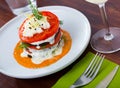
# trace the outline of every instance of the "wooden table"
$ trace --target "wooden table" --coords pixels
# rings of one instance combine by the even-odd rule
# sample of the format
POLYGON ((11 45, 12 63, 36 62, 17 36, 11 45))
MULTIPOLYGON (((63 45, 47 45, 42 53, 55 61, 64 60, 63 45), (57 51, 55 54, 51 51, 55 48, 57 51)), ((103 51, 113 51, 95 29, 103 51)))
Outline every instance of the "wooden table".
MULTIPOLYGON (((90 51, 95 53, 95 51, 90 47, 90 43, 87 48, 81 56, 72 64, 66 68, 58 72, 48 76, 34 79, 18 79, 12 78, 0 73, 0 88, 51 88, 52 84, 53 86, 57 80, 63 75, 70 70, 72 66, 83 57, 84 57, 85 54, 90 51)), ((67 6, 72 7, 79 10, 87 16, 88 20, 89 20, 91 25, 92 33, 93 34, 99 30, 100 29, 104 27, 104 25, 103 25, 99 11, 99 8, 95 5, 88 3, 83 0, 38 0, 37 3, 39 7, 43 6, 54 5, 63 5, 67 6)), ((119 9, 120 1, 118 0, 109 0, 106 5, 106 9, 108 14, 109 20, 111 26, 115 26, 120 27, 120 7, 119 9)), ((7 22, 14 17, 15 17, 15 15, 11 13, 11 12, 8 6, 5 2, 5 0, 0 0, 0 27, 4 25, 7 22)), ((110 60, 119 64, 120 64, 120 53, 118 50, 118 52, 111 54, 106 54, 106 57, 110 60)))

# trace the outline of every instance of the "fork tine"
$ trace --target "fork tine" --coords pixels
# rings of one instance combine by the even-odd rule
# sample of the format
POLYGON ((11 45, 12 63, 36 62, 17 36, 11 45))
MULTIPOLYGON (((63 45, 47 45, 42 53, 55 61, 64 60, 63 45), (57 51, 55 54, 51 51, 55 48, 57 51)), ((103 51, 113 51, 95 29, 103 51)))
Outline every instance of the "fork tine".
POLYGON ((99 58, 98 57, 99 54, 98 53, 94 60, 91 66, 90 67, 90 68, 87 73, 88 74, 84 74, 88 77, 90 75, 94 68, 95 68, 96 64, 97 63, 99 58))
MULTIPOLYGON (((102 64, 103 59, 102 62, 101 59, 98 57, 102 57, 102 54, 101 54, 97 52, 95 56, 90 64, 90 65, 85 73, 86 76, 88 77, 92 76, 92 75, 95 71, 97 68, 97 67, 100 63, 101 60, 101 62, 102 64)), ((100 68, 100 67, 99 66, 99 68, 100 68)))
POLYGON ((100 68, 102 64, 103 60, 105 56, 101 54, 99 54, 98 58, 99 56, 98 60, 93 69, 89 76, 89 77, 93 77, 96 76, 96 75, 100 68))
POLYGON ((98 53, 99 52, 97 52, 93 59, 85 71, 84 74, 87 74, 90 68, 95 60, 96 56, 97 58, 98 53))

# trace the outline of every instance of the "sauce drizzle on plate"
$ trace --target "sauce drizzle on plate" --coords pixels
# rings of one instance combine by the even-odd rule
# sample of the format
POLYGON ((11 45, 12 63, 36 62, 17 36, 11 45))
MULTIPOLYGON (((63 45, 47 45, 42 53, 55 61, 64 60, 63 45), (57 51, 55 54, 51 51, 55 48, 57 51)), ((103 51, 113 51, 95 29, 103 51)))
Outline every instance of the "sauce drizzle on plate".
POLYGON ((14 56, 17 62, 21 65, 28 68, 39 68, 43 67, 48 66, 54 63, 60 59, 68 53, 71 47, 72 41, 72 40, 68 32, 63 30, 62 30, 64 38, 65 37, 64 41, 64 45, 62 51, 63 52, 59 55, 55 56, 52 58, 46 60, 39 64, 34 64, 31 60, 31 58, 27 57, 21 57, 21 53, 23 52, 23 49, 19 47, 20 43, 21 42, 18 42, 14 50, 14 56))

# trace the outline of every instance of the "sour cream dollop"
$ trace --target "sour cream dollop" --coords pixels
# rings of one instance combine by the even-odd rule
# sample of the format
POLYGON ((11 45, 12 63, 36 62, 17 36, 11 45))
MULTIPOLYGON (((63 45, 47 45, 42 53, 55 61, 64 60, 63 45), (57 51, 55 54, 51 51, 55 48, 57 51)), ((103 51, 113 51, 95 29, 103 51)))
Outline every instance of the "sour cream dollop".
POLYGON ((26 21, 24 25, 23 36, 28 37, 32 37, 34 34, 43 32, 43 29, 47 29, 50 28, 50 25, 48 21, 46 16, 43 16, 40 20, 36 19, 37 18, 33 16, 29 18, 30 19, 26 21))
POLYGON ((31 57, 31 61, 35 64, 39 64, 48 59, 50 59, 55 56, 60 55, 62 53, 62 49, 64 45, 64 41, 63 38, 60 42, 50 48, 40 49, 42 50, 29 49, 29 50, 31 53, 28 52, 24 49, 22 53, 21 52, 21 57, 28 57, 29 54, 31 57))

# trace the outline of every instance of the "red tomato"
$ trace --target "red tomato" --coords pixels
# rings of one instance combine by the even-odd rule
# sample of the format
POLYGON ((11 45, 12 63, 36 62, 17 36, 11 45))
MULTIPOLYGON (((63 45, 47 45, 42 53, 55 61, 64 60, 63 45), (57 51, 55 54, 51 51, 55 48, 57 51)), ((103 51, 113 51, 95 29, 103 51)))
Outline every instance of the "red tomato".
POLYGON ((34 49, 39 50, 44 48, 48 48, 53 46, 59 42, 61 37, 61 28, 58 34, 55 38, 55 42, 52 44, 48 44, 44 46, 46 47, 42 47, 39 49, 37 49, 35 45, 32 45, 28 47, 34 49))
POLYGON ((59 22, 58 17, 54 14, 48 11, 43 11, 40 13, 44 16, 47 16, 47 19, 50 24, 50 28, 43 31, 44 32, 34 34, 32 37, 29 37, 23 36, 24 26, 24 24, 27 23, 25 22, 31 18, 27 18, 22 24, 19 30, 19 36, 22 42, 30 43, 35 42, 42 40, 44 40, 50 37, 56 33, 58 31, 59 27, 59 22))

